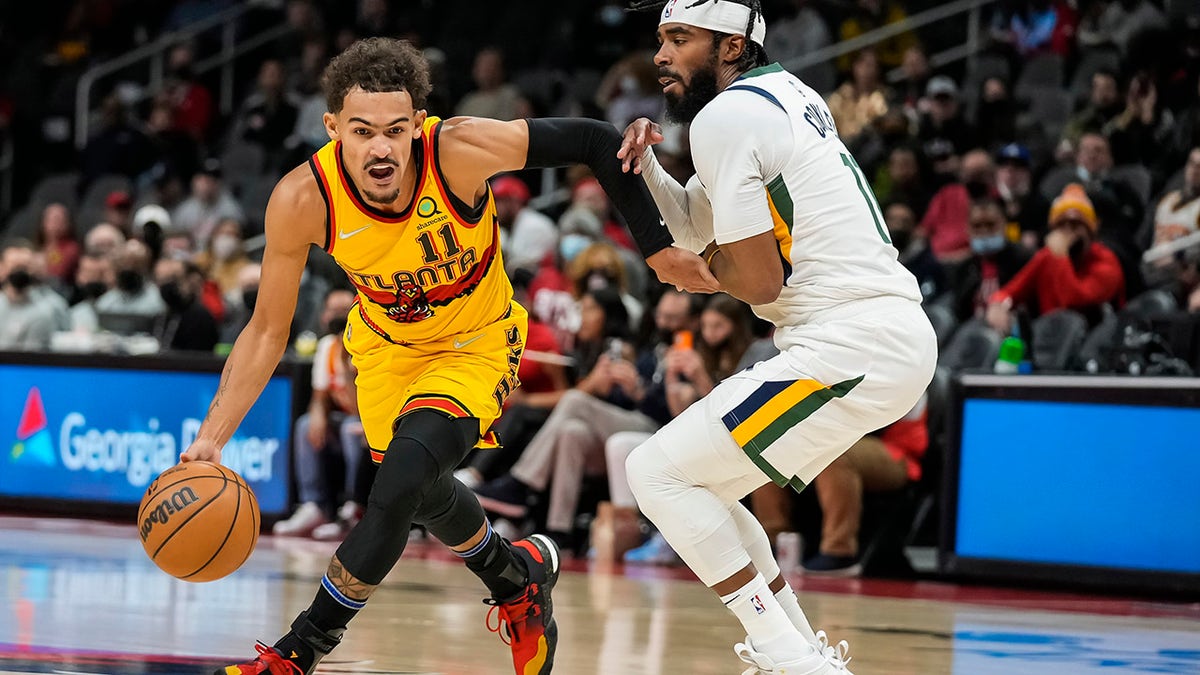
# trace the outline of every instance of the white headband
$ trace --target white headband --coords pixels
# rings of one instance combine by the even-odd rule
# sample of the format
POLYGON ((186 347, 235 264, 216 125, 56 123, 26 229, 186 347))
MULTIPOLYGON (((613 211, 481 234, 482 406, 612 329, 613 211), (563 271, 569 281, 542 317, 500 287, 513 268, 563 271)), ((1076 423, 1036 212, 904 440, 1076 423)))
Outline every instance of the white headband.
MULTIPOLYGON (((719 32, 745 36, 750 17, 750 8, 739 3, 714 0, 669 0, 663 9, 660 20, 660 26, 667 23, 680 23, 719 32)), ((760 13, 756 16, 750 39, 761 46, 764 44, 766 29, 765 22, 760 13)))

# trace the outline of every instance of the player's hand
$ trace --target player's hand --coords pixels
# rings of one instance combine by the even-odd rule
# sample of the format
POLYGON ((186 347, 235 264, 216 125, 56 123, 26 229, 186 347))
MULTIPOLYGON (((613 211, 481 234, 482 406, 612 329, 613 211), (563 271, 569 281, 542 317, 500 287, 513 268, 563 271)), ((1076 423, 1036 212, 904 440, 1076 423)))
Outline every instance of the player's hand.
POLYGON ((661 282, 673 285, 678 289, 694 293, 714 293, 721 290, 719 282, 703 259, 695 253, 675 246, 670 246, 646 258, 646 262, 654 271, 661 282))
POLYGON ((219 464, 221 460, 221 448, 211 441, 196 439, 180 457, 180 462, 185 463, 191 461, 207 461, 215 464, 219 464))
POLYGON ((312 414, 310 413, 308 417, 307 439, 314 451, 320 452, 325 447, 328 431, 328 416, 324 414, 312 414))
POLYGON ((641 160, 647 148, 664 140, 660 125, 647 118, 638 118, 627 126, 622 144, 617 154, 618 159, 622 159, 622 172, 628 172, 632 169, 635 174, 641 174, 641 160))

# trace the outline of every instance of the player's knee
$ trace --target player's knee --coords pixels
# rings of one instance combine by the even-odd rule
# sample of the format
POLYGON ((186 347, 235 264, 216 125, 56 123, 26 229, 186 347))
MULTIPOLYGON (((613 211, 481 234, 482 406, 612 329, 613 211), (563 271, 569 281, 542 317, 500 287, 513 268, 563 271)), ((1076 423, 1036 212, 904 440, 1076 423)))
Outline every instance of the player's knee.
POLYGON ((381 510, 393 518, 406 514, 411 517, 421 503, 424 491, 437 475, 436 462, 423 445, 408 439, 395 439, 389 446, 368 499, 368 509, 381 510))
POLYGON ((665 481, 664 464, 662 457, 662 452, 655 439, 651 438, 634 449, 625 460, 626 475, 630 488, 638 502, 644 510, 646 505, 654 501, 655 494, 665 481))
MULTIPOLYGON (((451 472, 466 451, 467 443, 472 440, 464 431, 463 420, 453 419, 435 411, 417 410, 401 419, 385 455, 369 498, 368 508, 379 509, 391 514, 411 516, 421 504, 425 494, 438 478, 451 472)), ((468 421, 476 430, 478 422, 468 421)))

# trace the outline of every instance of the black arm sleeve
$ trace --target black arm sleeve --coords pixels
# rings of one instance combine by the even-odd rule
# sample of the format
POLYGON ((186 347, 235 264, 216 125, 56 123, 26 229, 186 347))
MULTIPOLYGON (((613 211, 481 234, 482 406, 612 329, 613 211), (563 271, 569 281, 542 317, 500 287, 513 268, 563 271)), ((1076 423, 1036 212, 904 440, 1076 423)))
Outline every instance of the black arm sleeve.
POLYGON ((674 244, 671 235, 660 219, 659 212, 648 189, 640 175, 622 172, 620 162, 616 156, 622 141, 622 136, 611 124, 599 120, 583 118, 541 118, 528 120, 529 144, 525 168, 540 168, 557 167, 575 164, 587 164, 618 209, 644 257, 648 257, 674 244))

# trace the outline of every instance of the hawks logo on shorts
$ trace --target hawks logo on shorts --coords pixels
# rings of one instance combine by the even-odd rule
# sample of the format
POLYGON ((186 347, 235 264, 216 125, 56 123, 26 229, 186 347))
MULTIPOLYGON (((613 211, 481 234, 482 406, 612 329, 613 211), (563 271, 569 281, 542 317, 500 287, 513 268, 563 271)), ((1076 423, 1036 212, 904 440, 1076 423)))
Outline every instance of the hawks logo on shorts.
POLYGON ((431 116, 424 124, 422 137, 412 144, 417 175, 415 193, 408 207, 400 214, 381 211, 363 199, 342 164, 340 144, 332 141, 312 156, 309 163, 326 201, 328 226, 326 249, 344 270, 359 294, 358 310, 366 326, 390 342, 404 344, 427 342, 480 329, 508 312, 513 292, 504 270, 499 247, 499 224, 490 190, 481 204, 471 208, 447 190, 437 159, 441 120, 431 116))

